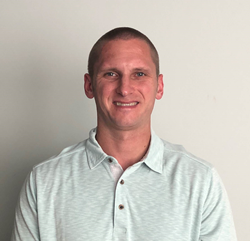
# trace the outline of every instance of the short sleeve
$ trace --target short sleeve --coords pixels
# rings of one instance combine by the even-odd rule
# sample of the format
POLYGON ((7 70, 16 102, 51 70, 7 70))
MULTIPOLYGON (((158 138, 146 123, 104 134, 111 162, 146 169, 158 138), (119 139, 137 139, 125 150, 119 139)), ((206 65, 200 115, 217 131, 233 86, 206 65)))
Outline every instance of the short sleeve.
POLYGON ((231 209, 226 191, 218 174, 213 167, 208 174, 207 179, 206 193, 206 197, 204 201, 200 234, 200 240, 205 241, 236 241, 237 239, 233 219, 231 209))
POLYGON ((26 179, 21 190, 18 202, 16 208, 14 226, 12 234, 11 241, 39 241, 39 235, 38 220, 36 200, 37 200, 36 191, 35 180, 33 172, 31 172, 26 179))

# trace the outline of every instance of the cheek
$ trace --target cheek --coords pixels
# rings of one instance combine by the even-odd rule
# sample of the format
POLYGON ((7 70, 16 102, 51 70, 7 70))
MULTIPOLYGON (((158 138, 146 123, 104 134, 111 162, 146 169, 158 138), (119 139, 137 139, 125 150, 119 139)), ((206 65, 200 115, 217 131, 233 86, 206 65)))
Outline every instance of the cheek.
POLYGON ((105 85, 101 85, 99 86, 97 91, 96 92, 96 98, 103 103, 109 102, 110 98, 111 99, 114 92, 114 88, 110 85, 106 85, 108 84, 105 85))
POLYGON ((150 101, 151 99, 155 99, 157 91, 157 86, 153 84, 149 84, 147 85, 143 85, 139 86, 138 91, 139 89, 139 92, 145 97, 143 98, 147 100, 145 101, 150 101))

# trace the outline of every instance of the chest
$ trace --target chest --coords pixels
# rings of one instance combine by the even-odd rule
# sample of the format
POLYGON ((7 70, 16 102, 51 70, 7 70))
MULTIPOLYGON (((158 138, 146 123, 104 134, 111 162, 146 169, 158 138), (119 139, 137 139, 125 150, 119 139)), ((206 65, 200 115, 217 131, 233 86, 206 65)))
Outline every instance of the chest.
POLYGON ((156 173, 152 172, 145 168, 139 168, 132 172, 125 171, 116 183, 109 172, 95 170, 93 172, 78 174, 72 178, 65 178, 63 177, 48 184, 39 193, 38 213, 39 225, 41 232, 44 236, 40 240, 120 240, 132 241, 141 240, 196 240, 198 236, 199 226, 201 215, 202 200, 199 199, 200 185, 179 178, 169 177, 156 173))

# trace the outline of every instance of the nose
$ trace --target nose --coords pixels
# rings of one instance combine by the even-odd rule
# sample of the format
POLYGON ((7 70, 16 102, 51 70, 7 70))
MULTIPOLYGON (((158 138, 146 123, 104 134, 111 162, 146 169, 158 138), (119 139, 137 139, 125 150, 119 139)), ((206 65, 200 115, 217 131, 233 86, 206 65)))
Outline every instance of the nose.
POLYGON ((132 93, 134 88, 133 86, 132 79, 131 81, 130 77, 124 76, 122 76, 119 81, 118 84, 118 86, 116 92, 120 95, 124 97, 132 93))

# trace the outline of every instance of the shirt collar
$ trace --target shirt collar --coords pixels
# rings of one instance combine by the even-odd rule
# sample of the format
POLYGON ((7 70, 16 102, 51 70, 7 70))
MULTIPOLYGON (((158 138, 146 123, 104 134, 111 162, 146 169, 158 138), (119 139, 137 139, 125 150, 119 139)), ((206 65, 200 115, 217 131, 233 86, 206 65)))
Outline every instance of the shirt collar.
MULTIPOLYGON (((143 158, 143 162, 151 169, 159 173, 162 173, 162 161, 163 157, 164 147, 162 140, 155 134, 153 130, 151 130, 151 139, 150 144, 147 155, 143 158)), ((96 137, 96 127, 89 132, 89 138, 86 143, 86 149, 88 162, 90 169, 92 169, 99 165, 102 161, 106 159, 108 156, 102 149, 101 147, 96 140, 95 135, 96 137)))
POLYGON ((98 143, 95 137, 96 135, 96 127, 89 132, 89 139, 87 139, 86 146, 86 150, 88 162, 90 169, 92 169, 99 165, 108 155, 105 153, 104 152, 101 147, 98 143))
POLYGON ((163 159, 164 145, 161 139, 157 136, 153 130, 151 130, 151 139, 149 148, 148 153, 144 160, 144 163, 150 168, 155 171, 159 173, 162 173, 162 163, 163 159))

